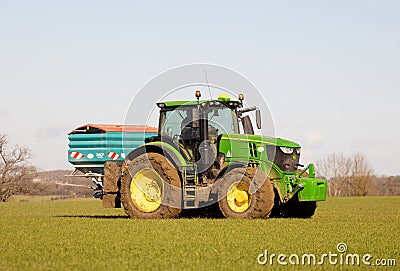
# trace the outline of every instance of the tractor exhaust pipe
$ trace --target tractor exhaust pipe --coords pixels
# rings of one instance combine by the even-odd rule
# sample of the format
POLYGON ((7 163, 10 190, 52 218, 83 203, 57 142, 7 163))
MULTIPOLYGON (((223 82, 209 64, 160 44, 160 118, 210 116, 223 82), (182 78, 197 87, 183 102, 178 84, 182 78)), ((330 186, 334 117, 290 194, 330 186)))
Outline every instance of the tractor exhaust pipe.
POLYGON ((213 163, 215 159, 213 156, 213 149, 209 140, 208 139, 208 118, 209 104, 207 103, 203 103, 205 104, 198 105, 199 113, 200 139, 199 152, 201 157, 198 163, 198 168, 199 172, 203 172, 207 170, 213 163))

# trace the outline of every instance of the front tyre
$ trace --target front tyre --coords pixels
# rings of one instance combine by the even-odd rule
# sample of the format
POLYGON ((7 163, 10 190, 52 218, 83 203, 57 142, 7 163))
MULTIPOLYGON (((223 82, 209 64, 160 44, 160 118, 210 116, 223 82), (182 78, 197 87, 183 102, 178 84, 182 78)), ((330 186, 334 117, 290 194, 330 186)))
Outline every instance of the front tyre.
POLYGON ((315 201, 298 201, 296 197, 294 199, 288 202, 284 208, 284 217, 293 218, 311 218, 315 213, 317 206, 317 202, 315 201))
POLYGON ((174 218, 178 217, 181 211, 181 182, 179 174, 177 170, 167 158, 157 153, 150 153, 141 155, 131 160, 126 160, 123 166, 123 175, 121 181, 121 201, 126 213, 132 218, 146 218, 150 219, 169 218, 174 218))
POLYGON ((274 196, 273 187, 269 179, 259 170, 250 167, 248 168, 235 168, 224 175, 219 181, 221 187, 218 192, 219 201, 218 204, 223 215, 228 218, 244 218, 248 219, 259 218, 267 218, 271 212, 274 202, 274 196), (260 186, 256 191, 252 191, 252 187, 261 180, 260 186))

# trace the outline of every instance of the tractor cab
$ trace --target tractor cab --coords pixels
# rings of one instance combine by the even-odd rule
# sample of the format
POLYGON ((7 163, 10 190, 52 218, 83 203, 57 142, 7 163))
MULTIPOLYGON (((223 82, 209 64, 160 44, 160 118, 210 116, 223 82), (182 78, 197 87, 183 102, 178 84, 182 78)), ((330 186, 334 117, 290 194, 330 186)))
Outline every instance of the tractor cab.
POLYGON ((225 94, 220 95, 217 100, 200 100, 201 95, 200 91, 196 91, 196 95, 197 101, 183 101, 163 102, 157 104, 160 109, 159 127, 159 131, 162 141, 172 141, 179 146, 179 150, 188 162, 197 162, 204 155, 209 157, 210 162, 215 160, 218 154, 217 151, 218 138, 224 134, 240 134, 239 122, 242 122, 244 133, 254 134, 254 131, 249 116, 242 117, 242 113, 257 109, 255 108, 243 108, 243 95, 239 94, 239 100, 231 100, 229 96, 225 94), (208 153, 201 153, 205 149, 208 153))

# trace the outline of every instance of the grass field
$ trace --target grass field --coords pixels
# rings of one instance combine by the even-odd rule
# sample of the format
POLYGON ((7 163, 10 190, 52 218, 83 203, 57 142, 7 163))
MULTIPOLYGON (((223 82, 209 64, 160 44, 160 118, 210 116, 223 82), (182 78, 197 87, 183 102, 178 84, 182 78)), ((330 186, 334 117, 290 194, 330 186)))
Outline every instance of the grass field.
POLYGON ((103 209, 99 200, 87 201, 21 202, 0 203, 0 270, 265 270, 269 269, 292 270, 348 270, 351 266, 339 263, 331 265, 326 257, 323 266, 305 264, 301 266, 301 257, 305 254, 315 254, 318 262, 322 254, 335 253, 344 257, 348 254, 371 254, 372 258, 368 260, 374 265, 376 259, 396 259, 396 267, 359 266, 364 270, 396 270, 400 265, 400 197, 362 197, 358 198, 330 198, 325 202, 321 202, 313 219, 276 219, 254 220, 208 219, 138 220, 127 219, 122 209, 103 209), (287 267, 279 265, 275 256, 272 267, 269 263, 261 266, 257 261, 257 257, 266 250, 271 254, 286 254, 287 267), (291 254, 299 255, 300 266, 291 264, 288 259, 291 254), (342 253, 337 252, 337 244, 341 242, 347 244, 347 251, 342 253))

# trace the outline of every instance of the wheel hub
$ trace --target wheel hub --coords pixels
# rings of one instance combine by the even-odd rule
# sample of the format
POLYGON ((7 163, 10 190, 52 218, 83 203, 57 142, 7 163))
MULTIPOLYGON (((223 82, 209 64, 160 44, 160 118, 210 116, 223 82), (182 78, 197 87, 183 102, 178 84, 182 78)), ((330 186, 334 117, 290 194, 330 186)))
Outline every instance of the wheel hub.
POLYGON ((140 210, 144 212, 152 212, 159 208, 162 202, 163 190, 163 183, 161 178, 158 174, 154 169, 149 168, 147 169, 143 169, 136 173, 132 178, 130 190, 131 194, 131 198, 135 206, 140 210))
POLYGON ((244 191, 238 190, 236 191, 235 192, 235 199, 238 203, 243 204, 247 202, 248 200, 248 194, 244 191))
POLYGON ((242 182, 238 182, 233 184, 232 184, 229 189, 227 195, 227 201, 229 206, 234 212, 238 212, 238 213, 246 211, 249 208, 250 204, 250 197, 248 185, 242 182))

